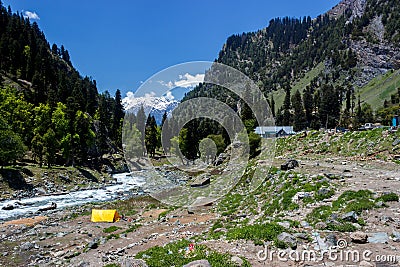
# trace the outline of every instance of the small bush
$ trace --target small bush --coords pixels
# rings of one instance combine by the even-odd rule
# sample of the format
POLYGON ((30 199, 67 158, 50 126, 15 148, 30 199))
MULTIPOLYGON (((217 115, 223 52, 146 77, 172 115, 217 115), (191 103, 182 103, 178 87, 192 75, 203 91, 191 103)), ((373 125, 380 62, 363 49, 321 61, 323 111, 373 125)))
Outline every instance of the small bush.
POLYGON ((227 234, 227 238, 233 240, 242 239, 247 240, 251 240, 255 241, 258 240, 269 241, 273 241, 278 235, 284 231, 283 227, 275 223, 269 223, 265 224, 247 225, 246 226, 230 229, 227 234))
POLYGON ((398 202, 399 200, 399 196, 396 194, 392 192, 391 193, 385 194, 384 194, 380 197, 376 199, 376 201, 391 202, 398 202))
POLYGON ((119 227, 115 226, 111 226, 107 228, 106 228, 103 229, 104 234, 105 233, 111 233, 116 231, 117 230, 122 229, 119 227))

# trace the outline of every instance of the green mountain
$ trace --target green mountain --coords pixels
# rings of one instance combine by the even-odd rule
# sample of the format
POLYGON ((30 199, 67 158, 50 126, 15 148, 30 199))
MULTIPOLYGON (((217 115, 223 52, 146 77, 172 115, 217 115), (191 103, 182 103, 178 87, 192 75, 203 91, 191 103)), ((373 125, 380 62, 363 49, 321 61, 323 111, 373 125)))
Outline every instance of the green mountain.
MULTIPOLYGON (((400 65, 400 3, 396 0, 344 0, 325 14, 313 19, 309 17, 297 18, 277 18, 270 21, 268 27, 254 32, 230 35, 219 54, 217 61, 238 69, 254 80, 269 99, 273 98, 277 124, 293 124, 298 131, 306 128, 335 127, 355 127, 372 119, 389 125, 389 120, 378 116, 372 118, 366 112, 372 109, 378 115, 378 109, 382 109, 386 100, 388 105, 396 105, 397 91, 400 86, 397 82, 400 65), (305 112, 306 121, 299 124, 296 118, 296 110, 305 112), (301 93, 302 106, 294 107, 300 102, 292 100, 297 90, 301 93), (339 106, 332 110, 331 106, 339 106)), ((236 109, 238 98, 234 96, 227 98, 223 89, 208 85, 202 85, 186 95, 185 100, 201 96, 215 97, 220 100, 229 99, 231 107, 236 109)), ((385 118, 389 118, 391 114, 385 114, 385 118)))
POLYGON ((94 164, 100 160, 103 154, 117 151, 121 146, 121 134, 122 120, 124 115, 119 90, 114 98, 107 92, 99 95, 95 81, 88 77, 82 77, 72 64, 68 50, 55 44, 51 46, 46 39, 44 34, 39 28, 36 22, 32 23, 20 13, 12 13, 10 7, 5 8, 0 1, 0 148, 0 165, 11 163, 25 155, 25 151, 30 151, 31 158, 40 163, 50 166, 54 164, 94 164))

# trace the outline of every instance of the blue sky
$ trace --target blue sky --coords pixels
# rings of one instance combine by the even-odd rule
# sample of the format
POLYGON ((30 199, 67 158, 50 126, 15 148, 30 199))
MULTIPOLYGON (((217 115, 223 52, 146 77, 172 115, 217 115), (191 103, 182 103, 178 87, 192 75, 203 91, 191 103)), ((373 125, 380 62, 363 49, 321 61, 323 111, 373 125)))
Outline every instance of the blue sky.
POLYGON ((146 80, 156 73, 173 65, 190 61, 213 61, 227 38, 233 34, 257 30, 266 27, 272 18, 285 16, 298 17, 309 15, 313 17, 325 12, 338 3, 340 0, 292 0, 270 1, 266 0, 228 1, 223 0, 181 1, 136 1, 72 0, 67 1, 53 0, 2 0, 4 6, 10 5, 14 12, 31 12, 31 16, 38 15, 37 21, 50 43, 63 44, 69 51, 73 64, 81 74, 90 76, 97 81, 99 91, 109 90, 113 94, 118 87, 123 93, 134 91, 146 80))

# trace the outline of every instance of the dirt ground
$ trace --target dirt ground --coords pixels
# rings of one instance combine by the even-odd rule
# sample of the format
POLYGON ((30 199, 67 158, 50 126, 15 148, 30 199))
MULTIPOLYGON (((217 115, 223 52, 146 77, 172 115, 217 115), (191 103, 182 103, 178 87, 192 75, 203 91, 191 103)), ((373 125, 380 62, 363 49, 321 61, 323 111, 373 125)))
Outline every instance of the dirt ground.
MULTIPOLYGON (((204 207, 189 213, 187 209, 178 209, 170 211, 166 214, 167 209, 159 208, 146 209, 144 203, 138 203, 138 212, 116 223, 91 223, 89 215, 66 219, 73 211, 58 211, 45 217, 8 222, 0 225, 0 266, 103 266, 110 263, 121 262, 122 258, 132 258, 139 252, 154 246, 162 246, 172 241, 193 237, 207 233, 215 221, 221 216, 213 212, 212 207, 204 207), (110 226, 118 227, 114 232, 106 232, 110 226)), ((372 161, 350 161, 343 158, 325 158, 321 160, 309 159, 300 160, 300 167, 295 170, 301 173, 316 174, 326 173, 341 174, 347 173, 345 179, 337 182, 345 190, 353 190, 368 189, 378 194, 385 192, 394 192, 400 195, 400 165, 376 160, 372 161)), ((378 255, 391 256, 400 258, 400 242, 396 242, 390 235, 395 231, 400 231, 400 202, 390 202, 389 207, 371 210, 365 215, 367 225, 361 230, 370 235, 374 233, 387 233, 389 237, 387 241, 383 243, 356 244, 351 242, 349 234, 337 233, 338 238, 346 240, 348 245, 347 249, 362 251, 371 250, 373 260, 378 255), (389 220, 382 222, 384 215, 389 220)), ((357 262, 339 261, 312 262, 296 261, 281 262, 276 259, 272 261, 259 259, 257 255, 263 247, 254 245, 251 241, 206 240, 199 242, 217 251, 245 257, 254 266, 400 266, 398 261, 370 262, 361 260, 357 262)), ((302 220, 311 209, 298 210, 293 219, 302 220)), ((319 231, 321 237, 328 235, 330 231, 319 231)), ((312 234, 313 230, 306 227, 301 230, 312 234)), ((334 200, 338 195, 334 195, 329 201, 334 200)), ((299 246, 298 251, 306 247, 299 246)))

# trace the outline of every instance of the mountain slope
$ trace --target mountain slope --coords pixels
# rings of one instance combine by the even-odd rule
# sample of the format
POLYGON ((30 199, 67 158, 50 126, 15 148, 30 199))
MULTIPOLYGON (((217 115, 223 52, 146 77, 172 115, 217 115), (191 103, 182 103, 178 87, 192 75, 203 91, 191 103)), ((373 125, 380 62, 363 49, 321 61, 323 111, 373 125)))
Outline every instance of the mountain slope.
MULTIPOLYGON (((217 61, 238 69, 254 80, 270 99, 273 91, 278 123, 293 124, 294 108, 291 103, 282 106, 286 94, 289 100, 298 89, 302 93, 302 100, 311 99, 308 107, 304 101, 302 109, 309 113, 306 124, 298 128, 298 130, 308 127, 318 128, 324 125, 326 119, 321 102, 330 94, 339 100, 335 105, 340 105, 339 113, 331 114, 332 119, 328 126, 332 127, 339 126, 348 127, 352 124, 359 124, 360 120, 353 122, 356 118, 357 100, 359 96, 376 110, 383 105, 384 100, 389 98, 398 85, 391 87, 382 95, 379 91, 371 92, 371 87, 363 89, 372 80, 392 70, 398 70, 400 66, 399 26, 400 6, 397 0, 344 0, 325 14, 313 19, 306 17, 300 19, 288 18, 279 18, 271 20, 268 27, 257 31, 229 37, 220 52, 217 61), (325 92, 325 88, 332 88, 325 92)), ((184 100, 201 96, 212 96, 222 100, 227 97, 219 97, 226 94, 222 89, 216 89, 212 86, 201 86, 190 92, 184 100)), ((231 107, 236 109, 237 102, 230 102, 231 107)))

